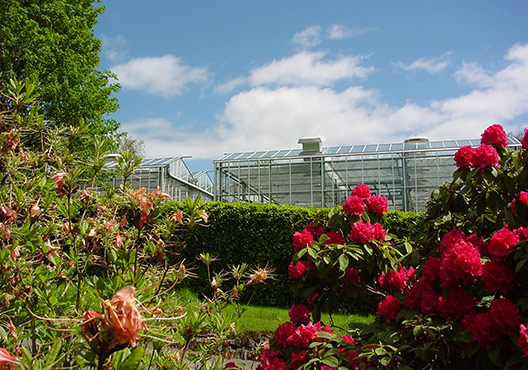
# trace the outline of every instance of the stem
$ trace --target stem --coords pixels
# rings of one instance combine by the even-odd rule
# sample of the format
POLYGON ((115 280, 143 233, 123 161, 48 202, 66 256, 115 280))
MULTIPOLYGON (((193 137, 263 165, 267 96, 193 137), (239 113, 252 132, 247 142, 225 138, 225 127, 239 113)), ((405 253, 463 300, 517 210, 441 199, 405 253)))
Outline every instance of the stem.
POLYGON ((147 369, 150 369, 153 359, 154 355, 156 351, 156 349, 153 349, 151 357, 149 363, 147 367, 147 369))

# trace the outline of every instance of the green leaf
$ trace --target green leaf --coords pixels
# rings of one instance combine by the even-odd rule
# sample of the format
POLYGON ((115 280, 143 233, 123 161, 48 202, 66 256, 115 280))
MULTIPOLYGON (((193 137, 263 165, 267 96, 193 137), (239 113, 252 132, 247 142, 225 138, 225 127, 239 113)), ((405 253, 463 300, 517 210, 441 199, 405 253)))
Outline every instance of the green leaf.
POLYGON ((61 348, 62 344, 63 343, 59 340, 58 340, 54 342, 53 343, 50 350, 49 351, 45 356, 45 366, 48 367, 52 366, 56 360, 61 348))
POLYGON ((345 271, 349 264, 349 259, 347 255, 345 254, 341 254, 339 257, 339 267, 340 271, 345 271))
POLYGON ((143 357, 144 349, 143 347, 137 347, 133 349, 132 350, 129 356, 122 362, 117 366, 117 370, 134 370, 138 368, 139 364, 143 357))
POLYGON ((338 359, 334 357, 326 357, 328 358, 324 358, 321 362, 326 365, 332 367, 338 367, 339 363, 338 359))

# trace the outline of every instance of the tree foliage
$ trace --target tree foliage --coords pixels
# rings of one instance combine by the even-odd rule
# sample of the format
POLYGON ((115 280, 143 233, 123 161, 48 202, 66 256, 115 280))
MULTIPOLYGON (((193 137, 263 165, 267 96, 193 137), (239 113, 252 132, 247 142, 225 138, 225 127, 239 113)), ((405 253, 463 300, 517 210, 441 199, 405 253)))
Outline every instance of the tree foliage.
POLYGON ((118 108, 118 100, 112 94, 119 90, 119 85, 111 81, 113 76, 111 72, 97 70, 102 42, 95 37, 93 30, 98 16, 104 11, 104 7, 95 7, 91 1, 47 0, 40 1, 22 0, 0 0, 0 85, 5 85, 12 77, 21 80, 28 78, 39 81, 38 91, 41 101, 41 112, 47 121, 55 125, 77 126, 83 120, 90 125, 90 132, 94 135, 115 134, 118 124, 105 116, 118 108))

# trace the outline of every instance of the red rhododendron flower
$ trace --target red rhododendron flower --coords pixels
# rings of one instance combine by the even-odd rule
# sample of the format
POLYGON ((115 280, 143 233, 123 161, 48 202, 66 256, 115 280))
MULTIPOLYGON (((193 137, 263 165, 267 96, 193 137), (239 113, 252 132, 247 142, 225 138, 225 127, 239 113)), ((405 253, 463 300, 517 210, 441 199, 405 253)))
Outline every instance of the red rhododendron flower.
POLYGON ((456 287, 451 289, 447 295, 441 301, 438 308, 440 313, 442 313, 444 317, 451 319, 461 319, 470 312, 472 312, 475 306, 476 302, 476 298, 468 296, 461 287, 456 287))
POLYGON ((313 235, 306 229, 301 232, 295 232, 293 236, 293 241, 294 251, 298 251, 302 249, 312 245, 313 243, 313 235))
POLYGON ((523 241, 528 240, 528 228, 524 227, 520 227, 512 231, 519 237, 520 241, 523 241))
POLYGON ((521 145, 524 150, 528 149, 528 128, 525 128, 524 131, 524 136, 521 142, 521 145))
POLYGON ((318 292, 315 292, 311 294, 307 297, 307 303, 311 305, 317 298, 318 297, 320 296, 318 292))
POLYGON ((490 239, 488 248, 491 255, 498 256, 500 257, 506 255, 513 246, 519 242, 519 237, 513 232, 505 228, 502 228, 495 233, 490 239))
POLYGON ((489 254, 488 247, 483 238, 479 238, 474 234, 473 234, 466 238, 466 241, 470 243, 477 248, 481 256, 488 256, 489 254))
POLYGON ((314 237, 317 237, 322 235, 323 233, 323 226, 319 224, 314 229, 313 224, 313 222, 310 222, 307 226, 306 224, 305 230, 309 231, 314 237))
POLYGON ((424 290, 421 294, 421 299, 419 303, 419 308, 421 313, 426 314, 430 314, 438 312, 438 307, 441 301, 441 295, 432 288, 424 290))
MULTIPOLYGON (((523 357, 528 357, 528 329, 525 325, 521 324, 520 326, 519 333, 519 337, 517 343, 519 347, 523 352, 523 357)), ((526 133, 525 136, 526 138, 526 133)))
POLYGON ((401 304, 398 298, 394 297, 395 296, 388 295, 383 301, 379 302, 377 314, 386 321, 391 319, 395 319, 402 308, 401 304))
POLYGON ((474 150, 475 152, 471 160, 472 167, 478 168, 499 167, 499 161, 498 154, 496 150, 493 146, 489 145, 482 145, 474 150))
POLYGON ((291 262, 288 268, 289 272, 289 278, 292 280, 297 280, 301 278, 304 274, 306 271, 306 266, 303 262, 299 261, 294 265, 291 262))
POLYGON ((495 322, 500 329, 501 332, 510 337, 520 325, 520 314, 519 310, 514 303, 507 299, 496 299, 491 303, 489 312, 495 322))
POLYGON ((522 191, 519 194, 518 199, 526 205, 528 205, 528 192, 522 191))
POLYGON ((465 240, 465 236, 463 232, 457 229, 453 229, 445 234, 442 238, 440 248, 440 252, 441 256, 445 256, 453 246, 457 244, 460 241, 465 240))
POLYGON ((481 275, 482 266, 478 250, 470 243, 463 241, 459 241, 456 245, 452 247, 444 258, 441 263, 439 277, 442 285, 447 287, 448 286, 457 285, 458 283, 467 284, 476 282, 476 277, 481 275))
POLYGON ((346 201, 343 205, 343 211, 348 215, 353 214, 357 216, 361 216, 364 213, 365 209, 365 204, 362 198, 358 196, 354 195, 351 195, 346 201))
POLYGON ((344 238, 341 233, 342 232, 330 231, 326 235, 330 238, 324 241, 325 244, 336 244, 341 245, 345 244, 345 242, 344 238))
POLYGON ((407 285, 410 279, 414 277, 414 267, 408 268, 402 268, 396 271, 392 270, 387 271, 387 273, 383 272, 379 278, 380 287, 385 287, 392 290, 398 291, 402 291, 407 285))
POLYGON ((411 287, 406 290, 405 295, 405 299, 404 303, 406 308, 412 309, 420 307, 420 303, 424 295, 430 294, 427 292, 433 289, 427 281, 421 279, 415 282, 411 287))
POLYGON ((354 284, 358 283, 360 279, 360 275, 359 274, 355 269, 351 267, 347 267, 345 271, 348 281, 350 284, 354 284))
POLYGON ((498 124, 495 124, 490 126, 482 133, 481 138, 481 144, 486 144, 501 148, 505 148, 508 144, 507 136, 502 126, 498 124))
POLYGON ((455 163, 457 167, 466 167, 471 165, 471 161, 474 155, 475 151, 471 146, 463 146, 459 148, 459 150, 455 153, 454 157, 455 163))
POLYGON ((229 362, 224 365, 223 370, 240 370, 242 369, 233 362, 229 362))
POLYGON ((492 316, 489 312, 484 313, 480 313, 473 316, 470 324, 469 322, 468 329, 472 335, 473 340, 477 343, 478 346, 483 348, 490 349, 493 344, 500 338, 501 332, 492 316))
POLYGON ((366 201, 367 207, 369 211, 375 213, 379 217, 383 216, 384 213, 388 211, 388 202, 386 197, 384 196, 372 196, 366 199, 366 201))
POLYGON ((259 356, 261 363, 256 370, 286 370, 286 364, 277 357, 281 355, 280 351, 274 351, 270 348, 265 348, 267 349, 262 350, 259 356))
POLYGON ((371 192, 368 186, 364 184, 359 184, 352 190, 351 195, 359 196, 361 198, 365 200, 370 197, 371 192))
POLYGON ((429 257, 424 264, 422 268, 422 271, 421 278, 431 283, 437 279, 439 275, 441 262, 440 263, 440 259, 432 257, 429 257))
POLYGON ((305 324, 309 323, 310 319, 310 317, 309 310, 307 306, 302 304, 297 304, 299 305, 292 305, 290 309, 289 316, 292 322, 295 323, 305 324))
POLYGON ((497 257, 495 257, 483 265, 481 280, 485 288, 489 293, 494 294, 499 291, 508 292, 514 288, 515 275, 511 269, 503 263, 501 259, 497 257))
POLYGON ((376 240, 385 241, 386 236, 386 232, 381 224, 377 223, 373 225, 374 231, 374 237, 376 240))
POLYGON ((376 235, 375 229, 371 223, 367 221, 360 220, 354 223, 348 237, 352 242, 357 242, 362 244, 366 243, 375 239, 376 235))
POLYGON ((291 355, 290 362, 290 366, 292 370, 294 370, 298 369, 298 368, 309 360, 309 356, 307 352, 305 351, 301 351, 299 352, 293 352, 291 355))
POLYGON ((288 339, 291 335, 296 329, 296 327, 292 322, 288 321, 278 326, 276 330, 275 329, 274 339, 277 344, 287 348, 288 344, 289 346, 288 339))
POLYGON ((301 348, 308 348, 310 343, 311 343, 317 339, 317 333, 322 330, 320 321, 315 324, 311 322, 305 325, 301 325, 292 333, 288 339, 288 344, 301 348))

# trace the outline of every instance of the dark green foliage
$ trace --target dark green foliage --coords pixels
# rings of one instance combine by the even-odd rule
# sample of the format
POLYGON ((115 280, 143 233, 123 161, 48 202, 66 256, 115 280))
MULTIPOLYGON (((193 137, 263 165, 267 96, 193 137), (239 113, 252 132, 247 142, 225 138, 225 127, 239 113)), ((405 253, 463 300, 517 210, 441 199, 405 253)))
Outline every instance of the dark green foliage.
POLYGON ((387 232, 395 235, 399 238, 402 239, 406 238, 414 241, 416 237, 421 231, 420 223, 425 219, 425 213, 421 212, 417 213, 412 212, 394 211, 389 211, 384 216, 384 224, 387 232))
MULTIPOLYGON (((292 239, 294 232, 300 232, 318 214, 328 210, 269 204, 212 202, 204 205, 209 218, 208 226, 194 228, 181 255, 176 259, 185 258, 187 263, 196 268, 193 272, 199 275, 198 279, 188 279, 189 287, 198 292, 209 294, 212 288, 203 285, 207 275, 206 268, 197 258, 200 253, 209 253, 219 259, 211 264, 214 270, 227 270, 228 266, 237 265, 245 262, 255 266, 265 267, 267 265, 275 269, 275 279, 270 281, 256 289, 252 304, 287 307, 292 304, 291 297, 293 285, 288 276, 288 268, 293 254, 292 239)), ((400 237, 411 237, 418 222, 423 215, 407 212, 387 212, 387 229, 400 237)), ((346 306, 350 306, 350 311, 372 311, 373 306, 363 302, 351 300, 346 306)), ((243 298, 247 299, 254 292, 251 286, 243 298)), ((181 209, 181 204, 176 202, 170 207, 173 212, 176 208, 181 209)), ((229 289, 228 285, 220 289, 229 289)))

